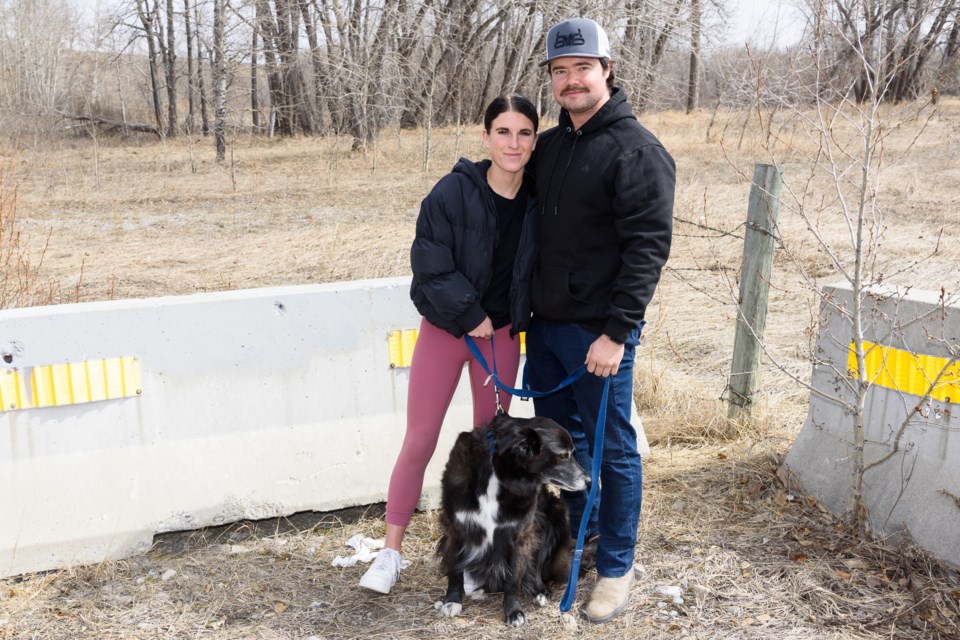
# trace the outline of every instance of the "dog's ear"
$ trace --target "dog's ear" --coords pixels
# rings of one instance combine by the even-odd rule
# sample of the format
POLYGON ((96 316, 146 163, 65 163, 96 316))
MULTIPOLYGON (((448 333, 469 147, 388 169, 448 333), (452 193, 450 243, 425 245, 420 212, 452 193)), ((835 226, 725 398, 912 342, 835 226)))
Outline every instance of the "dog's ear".
POLYGON ((538 456, 542 447, 540 434, 525 421, 513 420, 509 425, 499 430, 498 447, 502 455, 509 457, 518 462, 532 460, 538 456))
POLYGON ((523 456, 531 459, 536 457, 540 454, 541 448, 541 439, 539 434, 535 428, 525 427, 521 438, 517 445, 519 451, 523 456))

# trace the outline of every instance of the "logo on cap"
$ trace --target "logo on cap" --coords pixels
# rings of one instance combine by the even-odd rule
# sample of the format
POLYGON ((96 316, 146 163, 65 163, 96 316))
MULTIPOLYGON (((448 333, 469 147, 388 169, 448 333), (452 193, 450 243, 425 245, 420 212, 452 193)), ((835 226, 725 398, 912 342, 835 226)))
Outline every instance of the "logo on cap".
POLYGON ((576 56, 598 58, 610 58, 610 50, 609 41, 606 33, 594 20, 583 18, 572 18, 564 21, 551 27, 546 38, 546 59, 539 64, 544 65, 553 59, 566 56, 576 56))
POLYGON ((582 30, 578 28, 577 32, 566 34, 566 35, 557 32, 553 46, 556 49, 558 49, 570 46, 578 46, 586 44, 586 42, 582 34, 582 30))

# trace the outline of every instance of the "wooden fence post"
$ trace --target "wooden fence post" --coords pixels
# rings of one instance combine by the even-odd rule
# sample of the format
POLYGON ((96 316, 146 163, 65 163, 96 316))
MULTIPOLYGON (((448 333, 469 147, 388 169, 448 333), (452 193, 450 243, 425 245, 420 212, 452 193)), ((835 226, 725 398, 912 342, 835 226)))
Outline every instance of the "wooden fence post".
POLYGON ((752 415, 753 397, 759 385, 762 354, 762 342, 765 326, 769 288, 776 238, 776 232, 782 188, 782 165, 756 164, 750 193, 740 283, 738 314, 730 376, 726 392, 728 403, 728 431, 732 436, 740 426, 750 422, 752 415))

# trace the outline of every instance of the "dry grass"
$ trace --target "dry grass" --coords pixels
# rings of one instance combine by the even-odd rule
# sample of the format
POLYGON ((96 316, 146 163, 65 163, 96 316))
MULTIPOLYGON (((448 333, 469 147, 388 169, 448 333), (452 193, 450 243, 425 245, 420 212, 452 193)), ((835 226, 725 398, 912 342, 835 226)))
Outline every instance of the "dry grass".
MULTIPOLYGON (((434 513, 416 514, 407 538, 405 553, 413 562, 390 597, 361 593, 356 583, 365 567, 335 568, 329 564, 335 555, 350 555, 343 543, 354 534, 383 535, 379 509, 370 509, 357 521, 338 522, 335 514, 268 523, 246 523, 221 530, 165 536, 147 556, 4 581, 0 601, 0 638, 500 638, 720 638, 814 640, 895 638, 916 639, 955 638, 960 616, 960 581, 912 549, 894 549, 860 541, 809 501, 783 492, 774 475, 777 460, 768 455, 740 451, 740 443, 695 448, 660 447, 646 465, 645 507, 637 556, 638 580, 627 615, 599 628, 558 611, 559 592, 543 610, 528 602, 529 623, 518 631, 503 626, 499 597, 467 601, 462 618, 446 620, 433 607, 446 588, 432 554, 438 532, 434 513), (681 588, 684 602, 677 604, 657 591, 666 585, 681 588)), ((581 581, 580 602, 595 578, 590 574, 581 581)))
MULTIPOLYGON (((774 473, 806 414, 806 392, 783 375, 782 368, 807 378, 817 300, 798 272, 798 264, 826 283, 839 277, 806 232, 802 214, 816 214, 829 238, 843 239, 828 183, 810 174, 809 151, 816 146, 790 114, 776 114, 772 127, 787 158, 788 193, 781 213, 781 229, 789 251, 778 253, 768 318, 770 352, 753 427, 734 438, 727 437, 722 399, 732 346, 735 294, 752 164, 769 161, 757 122, 741 113, 722 114, 707 134, 711 114, 660 113, 643 118, 678 160, 677 224, 673 254, 655 300, 637 362, 638 400, 653 451, 645 462, 645 501, 637 559, 640 578, 627 615, 599 629, 560 614, 556 606, 530 611, 530 624, 516 631, 502 626, 498 599, 469 603, 462 619, 443 620, 433 608, 445 585, 431 559, 437 534, 433 513, 416 515, 404 552, 414 562, 391 597, 370 597, 355 586, 363 568, 335 569, 329 563, 353 534, 383 535, 379 511, 339 523, 331 517, 253 524, 162 540, 144 557, 0 581, 0 638, 272 638, 559 637, 857 639, 960 638, 960 583, 955 572, 931 563, 915 550, 859 540, 805 497, 786 494, 774 473), (684 604, 666 603, 657 586, 681 586, 684 604)), ((390 132, 364 155, 351 154, 346 140, 235 141, 226 166, 215 165, 207 139, 75 147, 5 154, 9 174, 19 185, 19 223, 30 238, 49 238, 41 277, 88 300, 369 278, 408 274, 408 250, 420 198, 460 155, 481 156, 476 129, 434 131, 429 170, 422 170, 424 136, 415 132, 390 132)), ((960 200, 960 103, 945 102, 929 123, 889 113, 888 165, 880 192, 886 227, 877 269, 906 285, 959 292, 960 230, 952 221, 960 200), (938 253, 925 260, 934 240, 942 232, 938 253)), ((581 595, 595 578, 581 581, 581 595)))

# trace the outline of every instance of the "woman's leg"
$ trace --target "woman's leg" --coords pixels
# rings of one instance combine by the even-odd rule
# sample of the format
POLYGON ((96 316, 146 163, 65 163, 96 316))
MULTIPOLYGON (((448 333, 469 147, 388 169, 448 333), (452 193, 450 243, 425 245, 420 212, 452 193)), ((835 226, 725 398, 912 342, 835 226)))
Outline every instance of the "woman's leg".
POLYGON ((399 551, 405 531, 421 494, 425 470, 435 450, 444 418, 458 384, 463 365, 470 355, 465 343, 422 319, 420 330, 411 363, 407 408, 407 425, 403 444, 391 476, 388 492, 386 515, 387 527, 386 547, 399 551))

